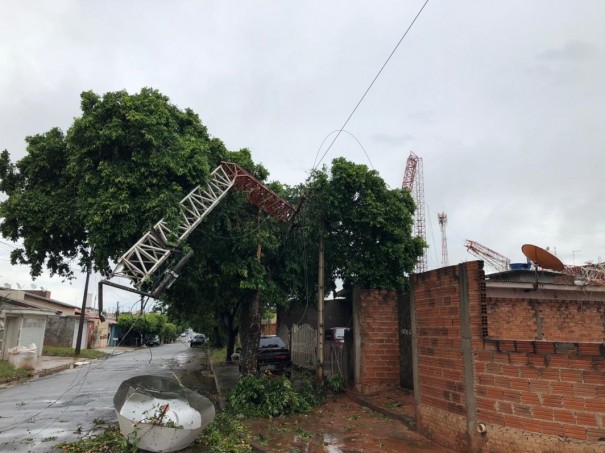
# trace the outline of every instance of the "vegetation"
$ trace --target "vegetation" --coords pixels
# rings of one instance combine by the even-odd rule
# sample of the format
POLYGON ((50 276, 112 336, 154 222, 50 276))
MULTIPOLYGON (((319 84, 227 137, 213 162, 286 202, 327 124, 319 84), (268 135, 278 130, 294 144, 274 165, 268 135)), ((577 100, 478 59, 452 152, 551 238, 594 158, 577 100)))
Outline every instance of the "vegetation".
POLYGON ((126 438, 121 433, 117 425, 113 425, 106 428, 102 434, 88 438, 81 439, 77 441, 59 443, 54 447, 60 449, 65 453, 88 453, 92 452, 99 453, 114 453, 118 452, 125 453, 136 453, 139 449, 134 445, 129 444, 126 438))
POLYGON ((3 360, 0 360, 0 382, 7 381, 28 376, 28 370, 20 368, 16 368, 11 364, 7 361, 3 360))
POLYGON ((231 413, 225 412, 219 412, 198 438, 198 443, 214 453, 248 453, 253 451, 251 445, 252 437, 246 427, 235 417, 231 413))
POLYGON ((172 342, 178 337, 177 328, 175 324, 168 322, 167 315, 160 313, 146 313, 142 315, 129 313, 121 313, 118 318, 118 324, 125 332, 130 331, 130 335, 140 337, 147 337, 155 335, 159 335, 165 342, 172 342))
POLYGON ((26 138, 27 155, 13 165, 6 150, 0 154, 0 191, 8 196, 0 205, 0 233, 6 238, 24 243, 11 252, 11 264, 28 264, 32 277, 38 277, 45 268, 52 274, 68 278, 75 276, 72 261, 77 260, 84 269, 90 261, 94 269, 106 275, 111 260, 115 262, 146 231, 162 217, 174 225, 180 199, 192 188, 206 180, 210 167, 215 168, 226 151, 220 140, 211 138, 197 115, 189 109, 183 111, 170 103, 167 97, 152 89, 144 88, 139 93, 131 95, 124 91, 114 92, 100 96, 90 91, 81 94, 81 114, 65 133, 58 128, 26 138))
MULTIPOLYGON (((43 349, 43 355, 49 356, 70 357, 75 357, 75 349, 73 348, 64 347, 44 346, 43 349)), ((93 359, 102 358, 108 355, 104 352, 92 349, 81 349, 79 357, 84 358, 93 359)))
POLYGON ((228 151, 220 140, 211 137, 197 115, 190 110, 180 110, 158 91, 146 88, 133 95, 121 90, 100 96, 90 91, 81 94, 81 114, 65 132, 57 128, 26 138, 27 155, 13 164, 7 151, 0 153, 0 191, 7 195, 0 203, 0 235, 21 244, 11 252, 11 263, 28 265, 34 278, 45 270, 64 278, 74 277, 73 261, 106 275, 114 262, 162 217, 172 228, 178 224, 180 199, 194 187, 204 183, 222 159, 237 163, 284 198, 296 204, 303 193, 307 197, 292 229, 269 217, 238 192, 225 197, 201 227, 192 233, 186 244, 170 243, 179 250, 190 248, 196 252, 172 288, 164 295, 162 312, 138 317, 123 313, 118 324, 140 336, 158 335, 171 342, 179 332, 174 323, 191 325, 195 330, 208 333, 218 348, 226 342, 225 360, 230 361, 238 332, 241 338, 241 370, 256 373, 256 359, 262 314, 282 306, 313 303, 317 278, 318 239, 323 236, 325 253, 325 288, 332 291, 340 279, 346 288, 354 286, 402 290, 405 272, 411 272, 425 245, 420 238, 412 238, 412 217, 415 207, 409 192, 388 188, 377 172, 338 157, 329 168, 317 169, 301 187, 290 188, 276 182, 268 183, 268 171, 253 159, 249 150, 228 151))
POLYGON ((249 417, 272 417, 304 412, 321 403, 321 393, 315 390, 310 374, 303 373, 298 375, 291 380, 284 376, 265 374, 254 375, 250 374, 242 376, 229 396, 230 411, 238 416, 249 417))

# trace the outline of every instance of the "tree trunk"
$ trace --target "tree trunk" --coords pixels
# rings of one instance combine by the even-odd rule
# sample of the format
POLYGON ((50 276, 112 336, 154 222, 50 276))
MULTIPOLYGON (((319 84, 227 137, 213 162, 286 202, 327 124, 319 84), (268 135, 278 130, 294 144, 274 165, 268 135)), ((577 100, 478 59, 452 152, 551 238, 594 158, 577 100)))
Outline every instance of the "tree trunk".
POLYGON ((234 313, 226 313, 223 317, 227 333, 227 339, 226 362, 232 362, 231 356, 234 352, 235 345, 236 339, 238 332, 238 327, 235 323, 235 317, 237 313, 237 308, 234 313))
POLYGON ((242 349, 240 356, 240 363, 242 374, 253 373, 254 375, 257 371, 257 355, 259 346, 261 329, 260 308, 260 298, 261 294, 260 290, 256 290, 251 296, 241 307, 240 318, 242 349))

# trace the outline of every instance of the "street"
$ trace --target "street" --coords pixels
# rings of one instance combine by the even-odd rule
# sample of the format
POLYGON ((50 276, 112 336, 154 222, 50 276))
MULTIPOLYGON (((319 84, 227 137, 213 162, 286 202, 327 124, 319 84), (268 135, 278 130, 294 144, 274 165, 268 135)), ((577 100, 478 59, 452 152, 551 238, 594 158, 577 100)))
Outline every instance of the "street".
POLYGON ((170 375, 174 372, 178 376, 192 372, 204 352, 177 341, 177 343, 150 348, 144 348, 99 360, 92 361, 88 364, 56 374, 31 380, 25 383, 0 390, 0 452, 42 452, 53 451, 53 445, 65 441, 75 440, 90 432, 94 432, 96 425, 116 421, 116 416, 113 404, 113 396, 122 381, 131 377, 145 374, 170 375))

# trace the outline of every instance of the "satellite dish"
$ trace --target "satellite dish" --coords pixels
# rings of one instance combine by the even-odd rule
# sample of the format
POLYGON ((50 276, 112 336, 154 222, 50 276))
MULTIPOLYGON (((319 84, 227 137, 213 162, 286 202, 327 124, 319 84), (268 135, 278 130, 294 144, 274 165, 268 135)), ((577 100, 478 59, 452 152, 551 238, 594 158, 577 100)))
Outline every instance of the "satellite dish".
POLYGON ((522 247, 523 254, 535 265, 544 269, 548 269, 561 272, 564 270, 564 265, 557 257, 546 250, 537 246, 530 244, 524 244, 522 247))

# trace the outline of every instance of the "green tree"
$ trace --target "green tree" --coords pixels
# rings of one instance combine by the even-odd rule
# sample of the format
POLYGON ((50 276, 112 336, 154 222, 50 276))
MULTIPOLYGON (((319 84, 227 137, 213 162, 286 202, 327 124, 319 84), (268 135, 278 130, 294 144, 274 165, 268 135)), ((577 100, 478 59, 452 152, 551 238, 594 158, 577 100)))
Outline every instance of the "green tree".
POLYGON ((8 196, 0 205, 0 234, 13 241, 23 240, 23 245, 11 252, 11 262, 29 265, 32 277, 38 277, 46 267, 50 273, 69 278, 75 275, 70 263, 76 259, 83 268, 90 260, 94 269, 103 273, 108 273, 110 260, 114 261, 163 216, 174 225, 181 197, 207 178, 210 168, 217 166, 226 151, 221 141, 210 136, 197 115, 191 110, 181 110, 169 102, 168 98, 154 90, 146 88, 133 96, 124 91, 107 93, 102 97, 90 91, 81 94, 81 116, 76 118, 66 134, 56 127, 45 133, 27 137, 27 155, 13 165, 6 149, 0 156, 0 190, 8 196))
POLYGON ((330 172, 325 168, 313 173, 308 181, 306 190, 309 195, 305 206, 306 234, 315 257, 321 225, 325 239, 326 287, 332 290, 339 278, 345 287, 359 286, 365 288, 374 288, 402 290, 406 274, 411 273, 426 244, 421 238, 412 237, 413 213, 416 208, 409 192, 398 189, 390 189, 376 171, 370 170, 364 165, 358 165, 341 158, 333 160, 330 172))
MULTIPOLYGON (((237 334, 241 331, 243 351, 241 355, 255 360, 260 333, 260 315, 263 309, 287 302, 288 298, 277 277, 282 274, 280 257, 283 252, 283 241, 288 227, 271 218, 249 202, 242 194, 236 192, 229 195, 191 236, 188 241, 195 254, 188 264, 187 269, 164 298, 171 318, 192 320, 197 329, 210 332, 214 342, 220 342, 224 336, 227 346, 227 361, 233 353, 237 334)), ((254 164, 248 151, 229 153, 228 159, 245 168, 260 180, 266 179, 268 173, 262 166, 254 164)), ((256 370, 255 363, 251 363, 245 369, 256 370)), ((282 191, 282 187, 274 183, 272 189, 282 191)))

